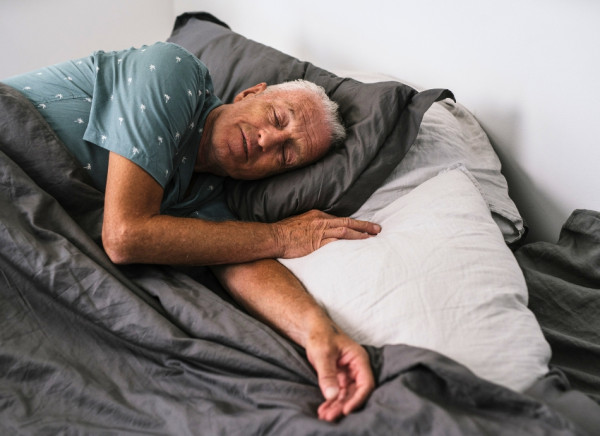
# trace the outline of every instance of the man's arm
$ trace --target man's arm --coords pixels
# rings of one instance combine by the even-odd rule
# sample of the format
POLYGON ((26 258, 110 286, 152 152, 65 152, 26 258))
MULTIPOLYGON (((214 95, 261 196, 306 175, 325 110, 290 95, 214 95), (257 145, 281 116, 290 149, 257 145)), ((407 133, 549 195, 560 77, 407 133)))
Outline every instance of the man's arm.
POLYGON ((355 410, 364 403, 374 388, 374 381, 367 352, 340 330, 304 288, 297 278, 285 267, 274 259, 267 259, 243 264, 213 267, 213 271, 230 294, 252 314, 305 348, 309 360, 317 372, 319 385, 325 400, 318 410, 319 419, 333 421, 355 410))
POLYGON ((288 269, 271 258, 300 256, 313 251, 326 243, 340 238, 353 239, 369 237, 366 232, 377 233, 380 229, 369 223, 313 213, 283 221, 277 225, 256 223, 230 222, 220 223, 160 215, 160 205, 164 191, 153 178, 141 168, 119 155, 111 153, 106 187, 103 232, 104 248, 115 263, 139 262, 165 264, 209 265, 230 264, 215 269, 225 287, 249 310, 305 348, 309 360, 317 372, 320 386, 326 400, 317 411, 322 419, 333 420, 354 410, 362 404, 373 389, 373 378, 366 351, 337 328, 288 269))
POLYGON ((336 218, 320 212, 311 212, 272 224, 228 221, 224 222, 213 222, 192 218, 173 217, 159 214, 164 190, 148 173, 127 159, 111 152, 106 185, 104 218, 102 236, 104 248, 114 263, 144 263, 206 265, 237 263, 266 258, 297 257, 310 253, 325 244, 338 239, 362 239, 379 232, 379 226, 371 223, 344 218, 336 218))
POLYGON ((272 258, 302 256, 329 242, 340 238, 351 239, 364 238, 379 231, 379 227, 369 223, 314 213, 292 218, 276 225, 270 224, 233 222, 216 223, 193 218, 182 218, 160 215, 160 205, 164 191, 151 176, 135 164, 112 152, 109 159, 102 238, 105 249, 114 263, 142 262, 146 263, 204 265, 226 265, 214 268, 221 281, 234 297, 251 312, 305 348, 309 360, 317 372, 321 389, 326 400, 319 408, 319 418, 333 420, 356 409, 366 400, 375 385, 366 351, 337 328, 288 269, 272 258))

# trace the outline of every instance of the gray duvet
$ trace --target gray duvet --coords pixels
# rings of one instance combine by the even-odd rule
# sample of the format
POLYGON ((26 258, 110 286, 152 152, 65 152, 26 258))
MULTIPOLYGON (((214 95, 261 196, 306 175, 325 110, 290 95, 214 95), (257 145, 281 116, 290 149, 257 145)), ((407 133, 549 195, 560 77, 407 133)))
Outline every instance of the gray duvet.
POLYGON ((315 375, 302 350, 238 308, 217 286, 210 285, 210 276, 201 269, 185 272, 177 268, 138 265, 118 268, 111 264, 98 243, 102 212, 102 195, 87 184, 85 174, 73 161, 33 107, 16 92, 0 84, 0 434, 40 434, 281 435, 386 435, 390 434, 463 435, 467 434, 554 435, 594 434, 600 427, 600 407, 580 390, 571 390, 565 373, 557 368, 523 395, 478 379, 461 365, 428 350, 399 345, 368 349, 378 385, 363 409, 333 424, 316 419, 316 408, 322 400, 315 375))

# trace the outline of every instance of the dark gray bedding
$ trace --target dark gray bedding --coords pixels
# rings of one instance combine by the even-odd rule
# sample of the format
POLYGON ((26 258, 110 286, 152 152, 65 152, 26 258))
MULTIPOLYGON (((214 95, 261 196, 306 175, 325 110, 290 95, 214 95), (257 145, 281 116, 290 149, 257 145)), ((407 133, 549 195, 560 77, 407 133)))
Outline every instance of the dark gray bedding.
MULTIPOLYGON (((528 394, 518 394, 474 377, 467 369, 433 352, 401 345, 369 348, 378 386, 363 409, 332 425, 316 419, 316 406, 322 401, 315 376, 301 349, 237 308, 216 287, 212 290, 176 268, 138 265, 118 269, 111 264, 97 243, 101 224, 102 195, 86 184, 86 178, 33 107, 16 92, 0 84, 0 434, 48 434, 281 435, 416 434, 439 435, 490 434, 521 435, 559 435, 594 434, 600 427, 600 407, 580 390, 571 390, 564 372, 557 369, 536 384, 528 394)), ((541 318, 543 328, 553 321, 541 318)), ((572 308, 580 314, 588 306, 572 308)), ((587 342, 572 342, 583 347, 587 342)))
POLYGON ((516 256, 526 278, 530 295, 529 306, 534 312, 553 351, 551 363, 565 373, 574 387, 588 394, 600 404, 600 212, 588 210, 575 210, 563 226, 557 243, 538 242, 526 245, 515 252, 516 256))

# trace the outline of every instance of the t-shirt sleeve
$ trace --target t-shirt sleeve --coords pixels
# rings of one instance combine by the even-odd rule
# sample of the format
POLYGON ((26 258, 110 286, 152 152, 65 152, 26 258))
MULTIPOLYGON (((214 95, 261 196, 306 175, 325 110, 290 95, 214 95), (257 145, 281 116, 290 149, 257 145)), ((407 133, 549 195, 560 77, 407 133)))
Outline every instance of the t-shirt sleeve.
POLYGON ((151 175, 164 189, 173 174, 179 154, 198 123, 198 118, 206 99, 211 97, 206 88, 210 79, 207 69, 198 59, 182 48, 169 43, 158 43, 151 46, 120 52, 99 52, 95 55, 96 65, 96 77, 89 123, 84 135, 84 139, 108 150, 119 154, 137 164, 151 175))

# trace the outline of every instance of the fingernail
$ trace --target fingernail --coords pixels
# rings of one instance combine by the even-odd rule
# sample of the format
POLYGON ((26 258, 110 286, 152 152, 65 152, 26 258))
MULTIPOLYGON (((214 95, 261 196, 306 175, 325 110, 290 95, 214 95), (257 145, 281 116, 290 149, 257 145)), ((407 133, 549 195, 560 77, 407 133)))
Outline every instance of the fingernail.
POLYGON ((336 398, 339 392, 339 390, 337 387, 333 387, 333 386, 325 389, 325 391, 324 395, 326 400, 330 400, 336 398))

